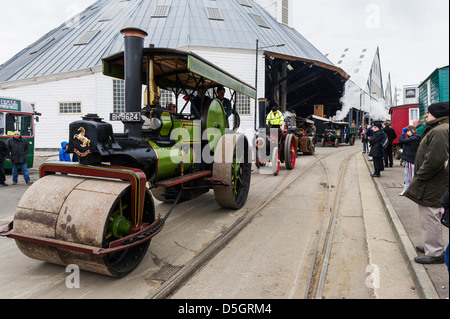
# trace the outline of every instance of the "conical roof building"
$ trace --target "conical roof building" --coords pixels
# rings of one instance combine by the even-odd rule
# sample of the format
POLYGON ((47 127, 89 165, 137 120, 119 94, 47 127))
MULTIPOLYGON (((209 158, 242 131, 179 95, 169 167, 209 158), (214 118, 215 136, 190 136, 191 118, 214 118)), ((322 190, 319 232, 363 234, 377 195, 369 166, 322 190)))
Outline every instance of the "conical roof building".
MULTIPOLYGON (((96 113, 107 120, 109 113, 120 107, 123 90, 117 81, 102 75, 101 64, 102 58, 123 50, 123 38, 119 31, 125 27, 136 27, 144 30, 149 34, 145 41, 145 46, 165 47, 192 51, 246 82, 258 87, 258 98, 265 98, 272 104, 278 104, 284 110, 293 111, 305 117, 313 113, 314 105, 318 104, 325 105, 325 113, 331 116, 339 109, 344 84, 349 77, 343 70, 332 63, 297 31, 278 21, 254 0, 99 0, 65 23, 51 31, 0 66, 0 94, 15 97, 31 102, 43 115, 36 131, 36 148, 57 148, 62 140, 67 139, 69 123, 88 113, 96 113)), ((241 113, 241 130, 252 130, 255 116, 254 101, 242 99, 238 108, 241 113)))

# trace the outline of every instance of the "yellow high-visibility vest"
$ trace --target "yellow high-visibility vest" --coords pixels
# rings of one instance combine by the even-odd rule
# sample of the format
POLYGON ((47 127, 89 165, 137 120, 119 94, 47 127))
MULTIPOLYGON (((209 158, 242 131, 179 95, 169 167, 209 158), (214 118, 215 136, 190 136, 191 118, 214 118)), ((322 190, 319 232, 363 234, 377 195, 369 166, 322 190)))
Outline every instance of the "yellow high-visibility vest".
POLYGON ((283 114, 279 111, 275 114, 272 112, 269 113, 266 119, 266 125, 279 125, 281 126, 284 122, 284 118, 283 114))

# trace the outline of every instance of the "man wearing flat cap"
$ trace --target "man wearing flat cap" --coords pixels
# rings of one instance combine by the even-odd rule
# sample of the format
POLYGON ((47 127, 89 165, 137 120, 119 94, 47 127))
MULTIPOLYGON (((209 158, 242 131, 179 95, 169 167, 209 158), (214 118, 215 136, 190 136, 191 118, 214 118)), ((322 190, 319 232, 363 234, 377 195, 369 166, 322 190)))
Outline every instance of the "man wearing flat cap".
POLYGON ((414 173, 414 177, 409 187, 404 195, 413 201, 418 204, 419 220, 421 227, 423 246, 417 246, 416 250, 424 255, 415 258, 415 262, 423 264, 435 264, 444 263, 444 246, 441 221, 441 208, 440 199, 446 190, 447 184, 446 164, 449 157, 449 102, 430 104, 427 115, 428 119, 426 125, 428 126, 425 132, 416 154, 414 173))

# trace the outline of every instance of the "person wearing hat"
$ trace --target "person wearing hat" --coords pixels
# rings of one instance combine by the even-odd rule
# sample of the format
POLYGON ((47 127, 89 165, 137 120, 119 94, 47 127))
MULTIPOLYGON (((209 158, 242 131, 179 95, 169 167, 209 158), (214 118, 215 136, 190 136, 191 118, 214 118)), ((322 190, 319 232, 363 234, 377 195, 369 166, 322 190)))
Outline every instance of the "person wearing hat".
POLYGON ((383 147, 381 143, 383 138, 383 134, 382 127, 381 123, 375 123, 372 128, 373 132, 373 136, 369 139, 370 149, 369 156, 373 158, 374 170, 376 171, 370 176, 375 177, 381 177, 380 173, 383 169, 383 147))
POLYGON ((266 125, 281 127, 284 122, 284 117, 282 113, 282 112, 279 111, 277 106, 273 106, 272 110, 268 115, 266 119, 266 125))
POLYGON ((428 109, 427 118, 426 129, 422 140, 418 148, 416 155, 413 180, 404 195, 405 196, 418 204, 418 209, 419 221, 421 228, 423 246, 417 246, 416 250, 424 255, 413 258, 417 263, 424 264, 435 264, 444 263, 444 245, 441 221, 441 208, 440 199, 446 190, 447 184, 446 164, 449 157, 449 102, 431 104, 428 109))

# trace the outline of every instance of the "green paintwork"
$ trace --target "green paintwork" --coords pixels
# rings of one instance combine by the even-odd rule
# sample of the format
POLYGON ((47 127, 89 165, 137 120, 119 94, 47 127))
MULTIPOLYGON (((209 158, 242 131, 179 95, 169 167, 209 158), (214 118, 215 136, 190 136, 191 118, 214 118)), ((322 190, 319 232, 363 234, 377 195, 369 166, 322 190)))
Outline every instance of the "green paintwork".
POLYGON ((205 120, 206 120, 206 135, 210 149, 213 151, 219 140, 225 133, 226 127, 226 117, 225 112, 221 103, 219 100, 215 99, 211 103, 208 109, 205 120))
POLYGON ((419 103, 420 115, 422 122, 424 122, 429 105, 440 102, 449 102, 449 66, 448 66, 435 70, 419 87, 419 103))
POLYGON ((173 124, 171 116, 169 112, 163 112, 161 116, 162 123, 162 127, 160 132, 161 136, 168 136, 172 130, 173 124))
POLYGON ((196 57, 189 55, 188 58, 188 70, 193 73, 200 75, 214 82, 220 83, 224 86, 239 92, 252 98, 256 100, 256 90, 242 82, 222 71, 218 69, 212 65, 200 60, 196 57))
MULTIPOLYGON (((35 144, 34 123, 34 117, 35 113, 31 104, 21 100, 13 99, 4 97, 0 97, 0 116, 2 116, 0 123, 0 139, 6 143, 8 139, 13 138, 12 131, 7 135, 5 124, 6 113, 10 112, 21 118, 15 123, 21 125, 15 127, 21 134, 24 139, 26 139, 29 145, 29 149, 27 157, 27 167, 29 168, 33 167, 34 161, 35 144)), ((4 169, 11 169, 11 163, 5 160, 4 165, 4 169)))

